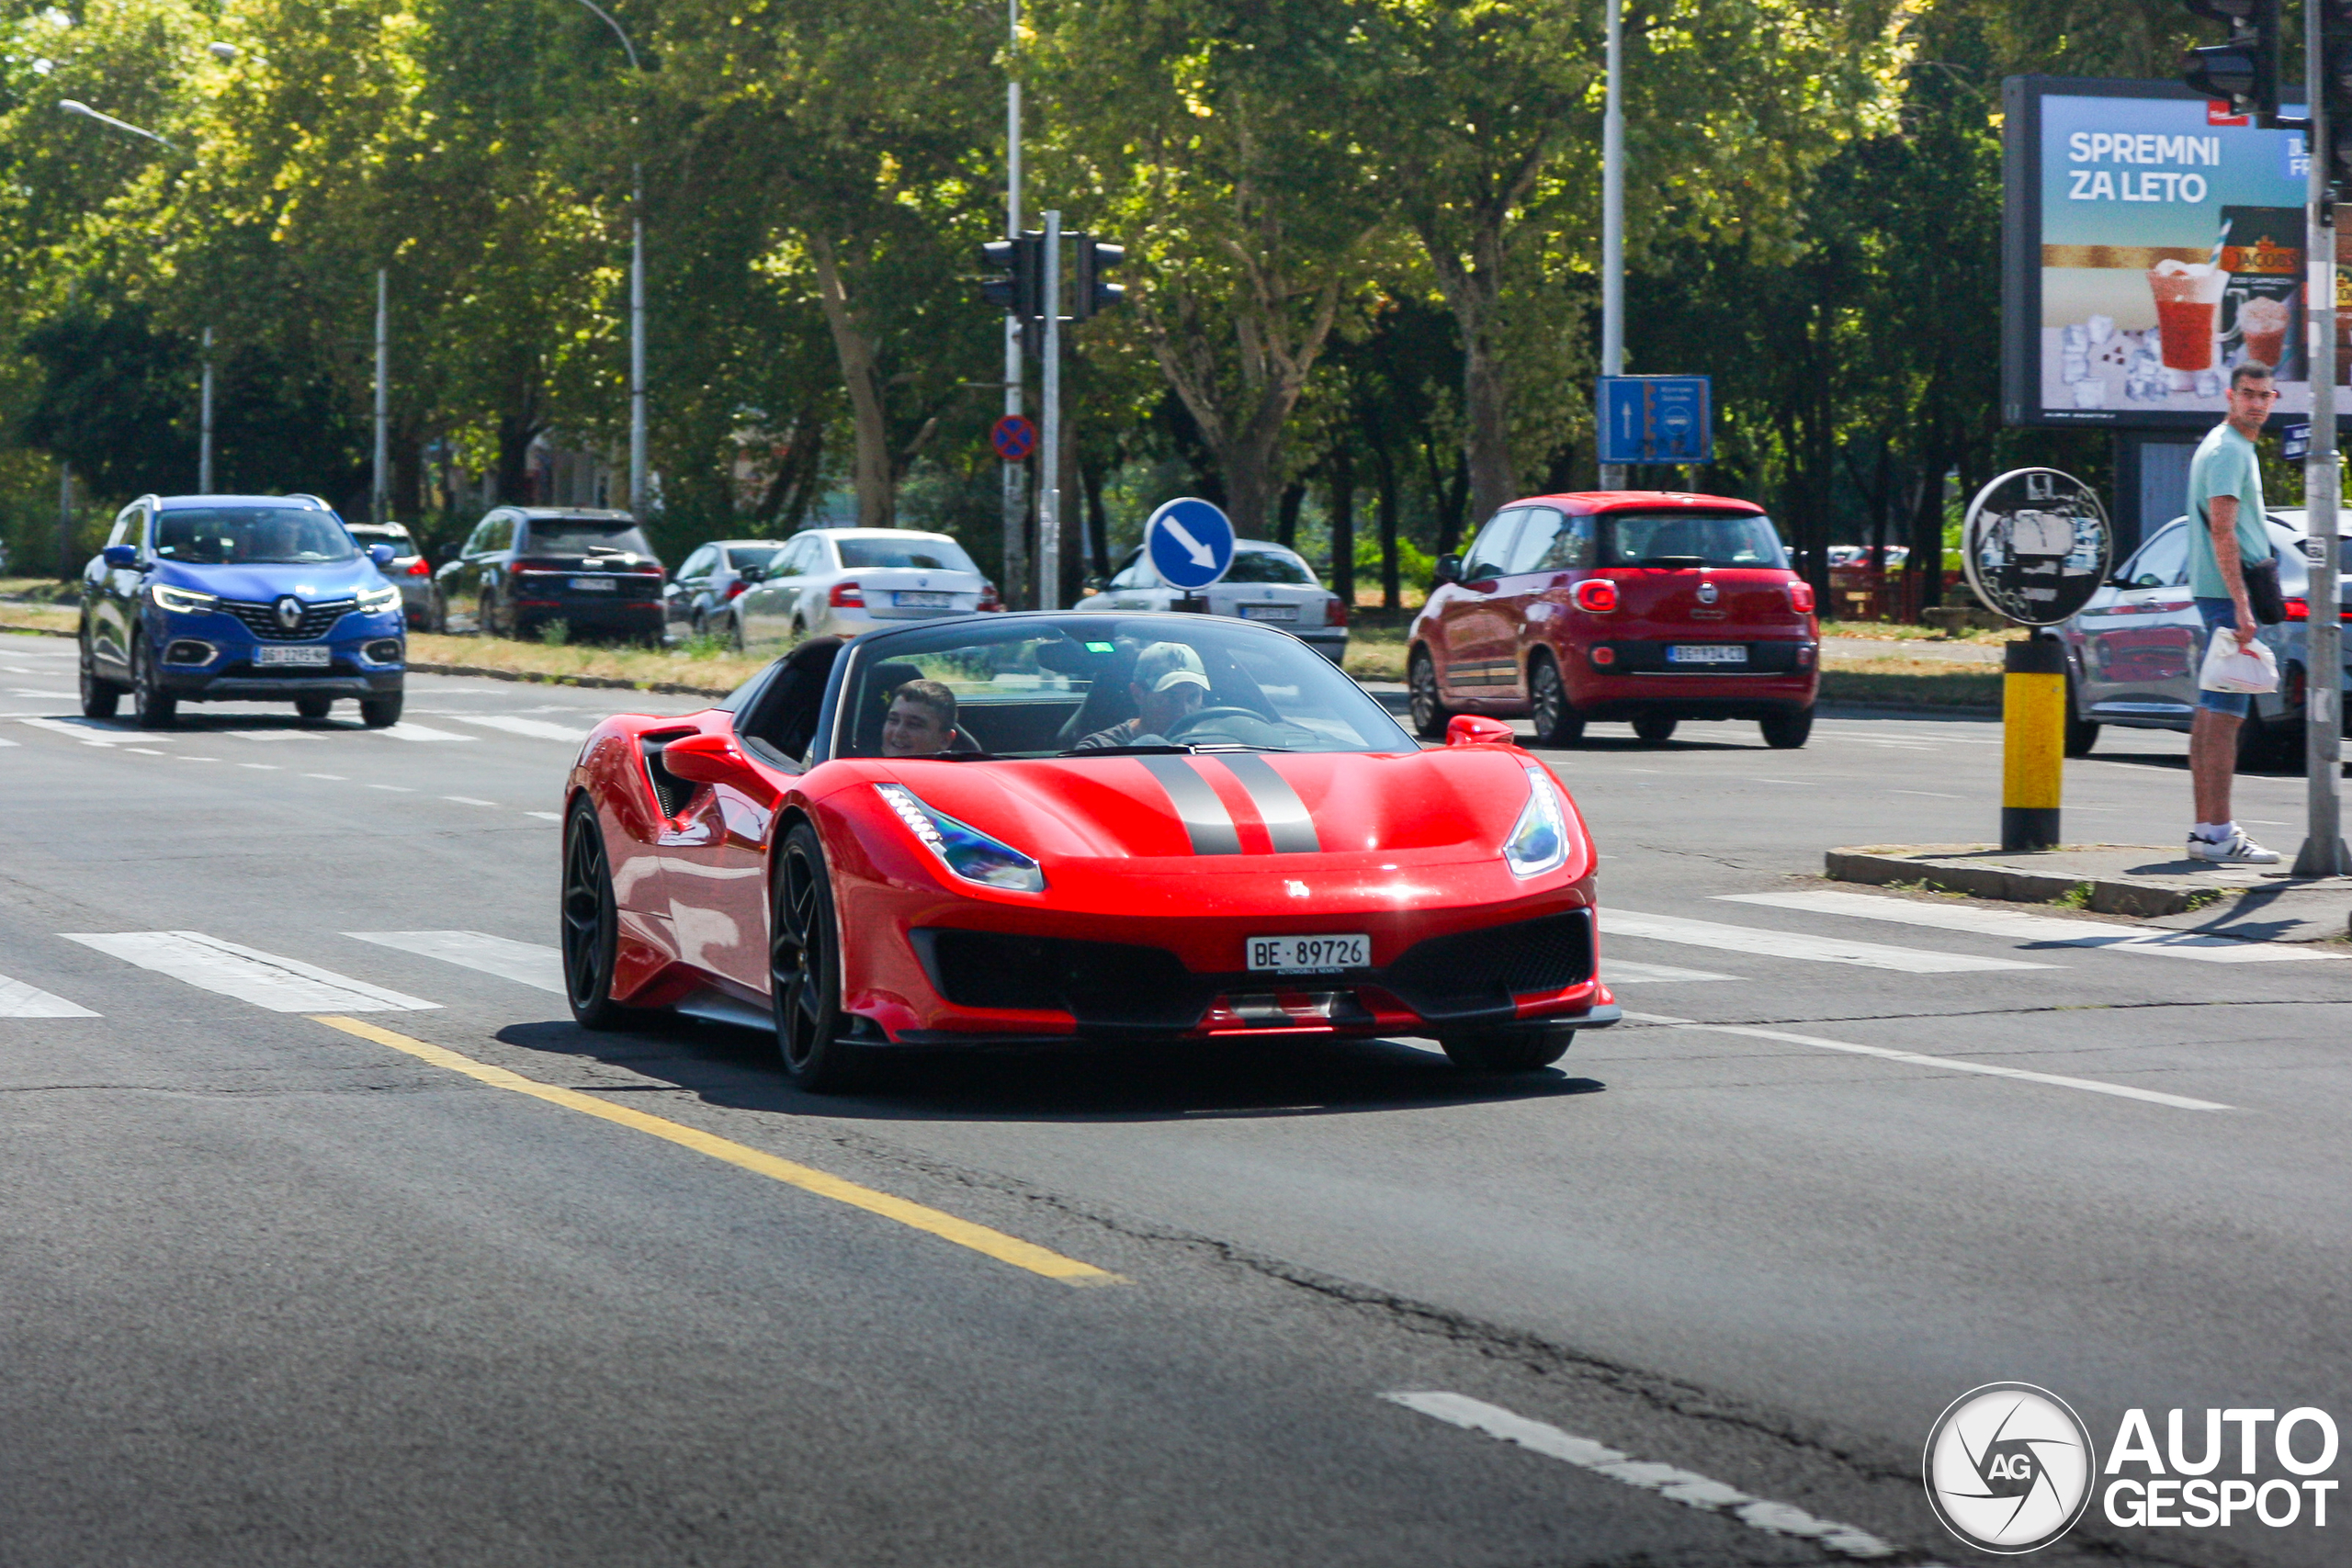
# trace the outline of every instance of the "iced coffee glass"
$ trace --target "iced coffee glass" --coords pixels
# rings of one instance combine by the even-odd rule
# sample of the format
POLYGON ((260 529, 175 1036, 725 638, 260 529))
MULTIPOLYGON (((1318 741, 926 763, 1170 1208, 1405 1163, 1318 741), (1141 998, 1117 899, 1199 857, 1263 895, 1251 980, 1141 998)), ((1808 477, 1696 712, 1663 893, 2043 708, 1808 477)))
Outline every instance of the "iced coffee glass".
POLYGON ((2285 338, 2291 319, 2288 302, 2274 298, 2259 297, 2245 300, 2238 308, 2237 322, 2245 360, 2259 362, 2277 369, 2281 363, 2285 338))
POLYGON ((2209 263, 2188 263, 2167 258, 2150 270, 2148 276, 2156 310, 2163 363, 2170 370, 2192 372, 2213 368, 2217 310, 2230 274, 2209 263))

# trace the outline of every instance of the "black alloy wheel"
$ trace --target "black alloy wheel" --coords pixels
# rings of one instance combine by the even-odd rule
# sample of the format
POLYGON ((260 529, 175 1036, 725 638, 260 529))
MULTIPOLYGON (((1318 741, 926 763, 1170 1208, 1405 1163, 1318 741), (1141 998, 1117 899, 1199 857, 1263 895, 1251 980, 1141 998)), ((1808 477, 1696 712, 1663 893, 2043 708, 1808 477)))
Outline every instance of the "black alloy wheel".
POLYGON ((585 1030, 608 1031, 624 1028, 642 1021, 649 1010, 628 1008, 611 999, 617 945, 617 910, 603 831, 593 805, 584 796, 575 804, 567 823, 560 897, 561 952, 568 1003, 577 1022, 585 1030))
POLYGON ((1465 1032, 1442 1037, 1440 1043, 1450 1060, 1462 1069, 1476 1072, 1511 1073, 1535 1071, 1556 1062, 1571 1045, 1576 1032, 1572 1027, 1544 1030, 1491 1030, 1465 1032))
POLYGON ((332 712, 334 698, 323 695, 304 695, 295 698, 294 706, 298 716, 304 721, 316 722, 327 719, 332 712))
POLYGON ((1425 649, 1418 649, 1412 653, 1408 667, 1408 682, 1410 715, 1415 729, 1422 739, 1443 739, 1451 715, 1442 700, 1437 682, 1432 658, 1425 649))
POLYGON ((734 653, 742 654, 749 650, 740 615, 731 611, 727 615, 723 639, 734 653))
POLYGON ((422 629, 433 635, 447 635, 447 604, 439 590, 436 586, 431 591, 422 629))
POLYGON ((476 634, 486 638, 499 636, 495 615, 495 601, 493 595, 485 589, 478 599, 476 616, 476 634))
POLYGON ((171 728, 176 721, 177 700, 164 694, 161 686, 161 676, 144 636, 134 636, 132 646, 133 700, 138 726, 148 730, 171 728))
POLYGON ((359 705, 363 724, 370 729, 387 728, 399 724, 404 704, 404 689, 360 699, 359 705))
POLYGON ((1528 677, 1536 744, 1561 749, 1579 743, 1586 723, 1571 707, 1559 670, 1548 651, 1539 651, 1531 659, 1528 677))
POLYGON ((121 694, 120 688, 96 674, 91 649, 85 637, 81 642, 78 664, 80 705, 83 716, 93 719, 104 719, 115 716, 121 694))
POLYGON ((806 821, 796 824, 785 838, 773 884, 774 913, 771 929, 770 984, 779 1055, 786 1076, 809 1093, 839 1093, 854 1087, 861 1064, 859 1050, 842 1037, 840 941, 833 900, 820 840, 806 821))
POLYGON ((2082 758, 2092 754, 2101 726, 2081 716, 2076 684, 2070 674, 2065 683, 2065 703, 2063 750, 2066 758, 2082 758))
POLYGON ((1660 745, 1669 741, 1678 728, 1678 720, 1670 716, 1643 715, 1635 717, 1631 724, 1637 738, 1645 744, 1660 745))
POLYGON ((1759 726, 1766 745, 1771 749, 1799 749, 1806 745, 1813 721, 1814 708, 1809 706, 1796 712, 1777 714, 1760 719, 1759 726))

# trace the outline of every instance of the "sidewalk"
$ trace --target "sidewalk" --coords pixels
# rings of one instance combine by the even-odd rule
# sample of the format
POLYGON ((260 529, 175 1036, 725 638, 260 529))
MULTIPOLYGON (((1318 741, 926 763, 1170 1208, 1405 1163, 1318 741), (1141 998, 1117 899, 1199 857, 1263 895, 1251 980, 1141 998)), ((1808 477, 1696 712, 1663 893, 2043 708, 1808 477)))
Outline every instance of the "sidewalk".
POLYGON ((2058 903, 2098 913, 2140 918, 2154 926, 2251 941, 2304 942, 2346 938, 2352 931, 2352 877, 2297 881, 2278 868, 2218 865, 2185 858, 2177 848, 2086 843, 2043 852, 2010 852, 1981 844, 1855 846, 1828 851, 1825 871, 1829 879, 1867 885, 1911 886, 2014 903, 2058 903))

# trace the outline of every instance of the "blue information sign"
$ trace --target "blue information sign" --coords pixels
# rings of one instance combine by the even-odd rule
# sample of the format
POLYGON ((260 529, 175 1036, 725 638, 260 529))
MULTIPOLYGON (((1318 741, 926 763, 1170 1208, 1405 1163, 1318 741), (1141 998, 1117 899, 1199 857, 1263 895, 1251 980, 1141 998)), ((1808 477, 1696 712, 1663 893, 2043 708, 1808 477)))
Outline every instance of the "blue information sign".
POLYGON ((1194 592, 1221 581, 1232 560, 1235 538, 1231 522, 1221 509, 1205 500, 1186 497, 1170 501, 1156 510, 1147 523, 1147 544, 1153 566, 1163 581, 1174 587, 1194 592))
POLYGON ((1599 462, 1612 465, 1654 464, 1704 464, 1712 461, 1711 378, 1704 376, 1634 376, 1600 378, 1599 462))

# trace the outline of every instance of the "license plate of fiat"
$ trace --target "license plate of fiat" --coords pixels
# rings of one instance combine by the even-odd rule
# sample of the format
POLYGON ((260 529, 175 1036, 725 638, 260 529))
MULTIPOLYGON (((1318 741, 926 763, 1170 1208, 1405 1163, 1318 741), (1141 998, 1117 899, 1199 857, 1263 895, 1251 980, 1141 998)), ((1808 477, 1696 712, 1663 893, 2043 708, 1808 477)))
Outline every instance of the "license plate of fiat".
POLYGON ((322 667, 330 665, 332 660, 331 649, 322 646, 266 646, 256 649, 254 662, 258 665, 283 665, 322 667))
POLYGON ((1741 645, 1671 645, 1668 650, 1668 662, 1679 664, 1743 664, 1747 662, 1747 649, 1741 645))
POLYGON ((1370 967, 1368 934, 1345 934, 1264 936, 1247 939, 1249 969, 1254 972, 1317 973, 1370 967))

